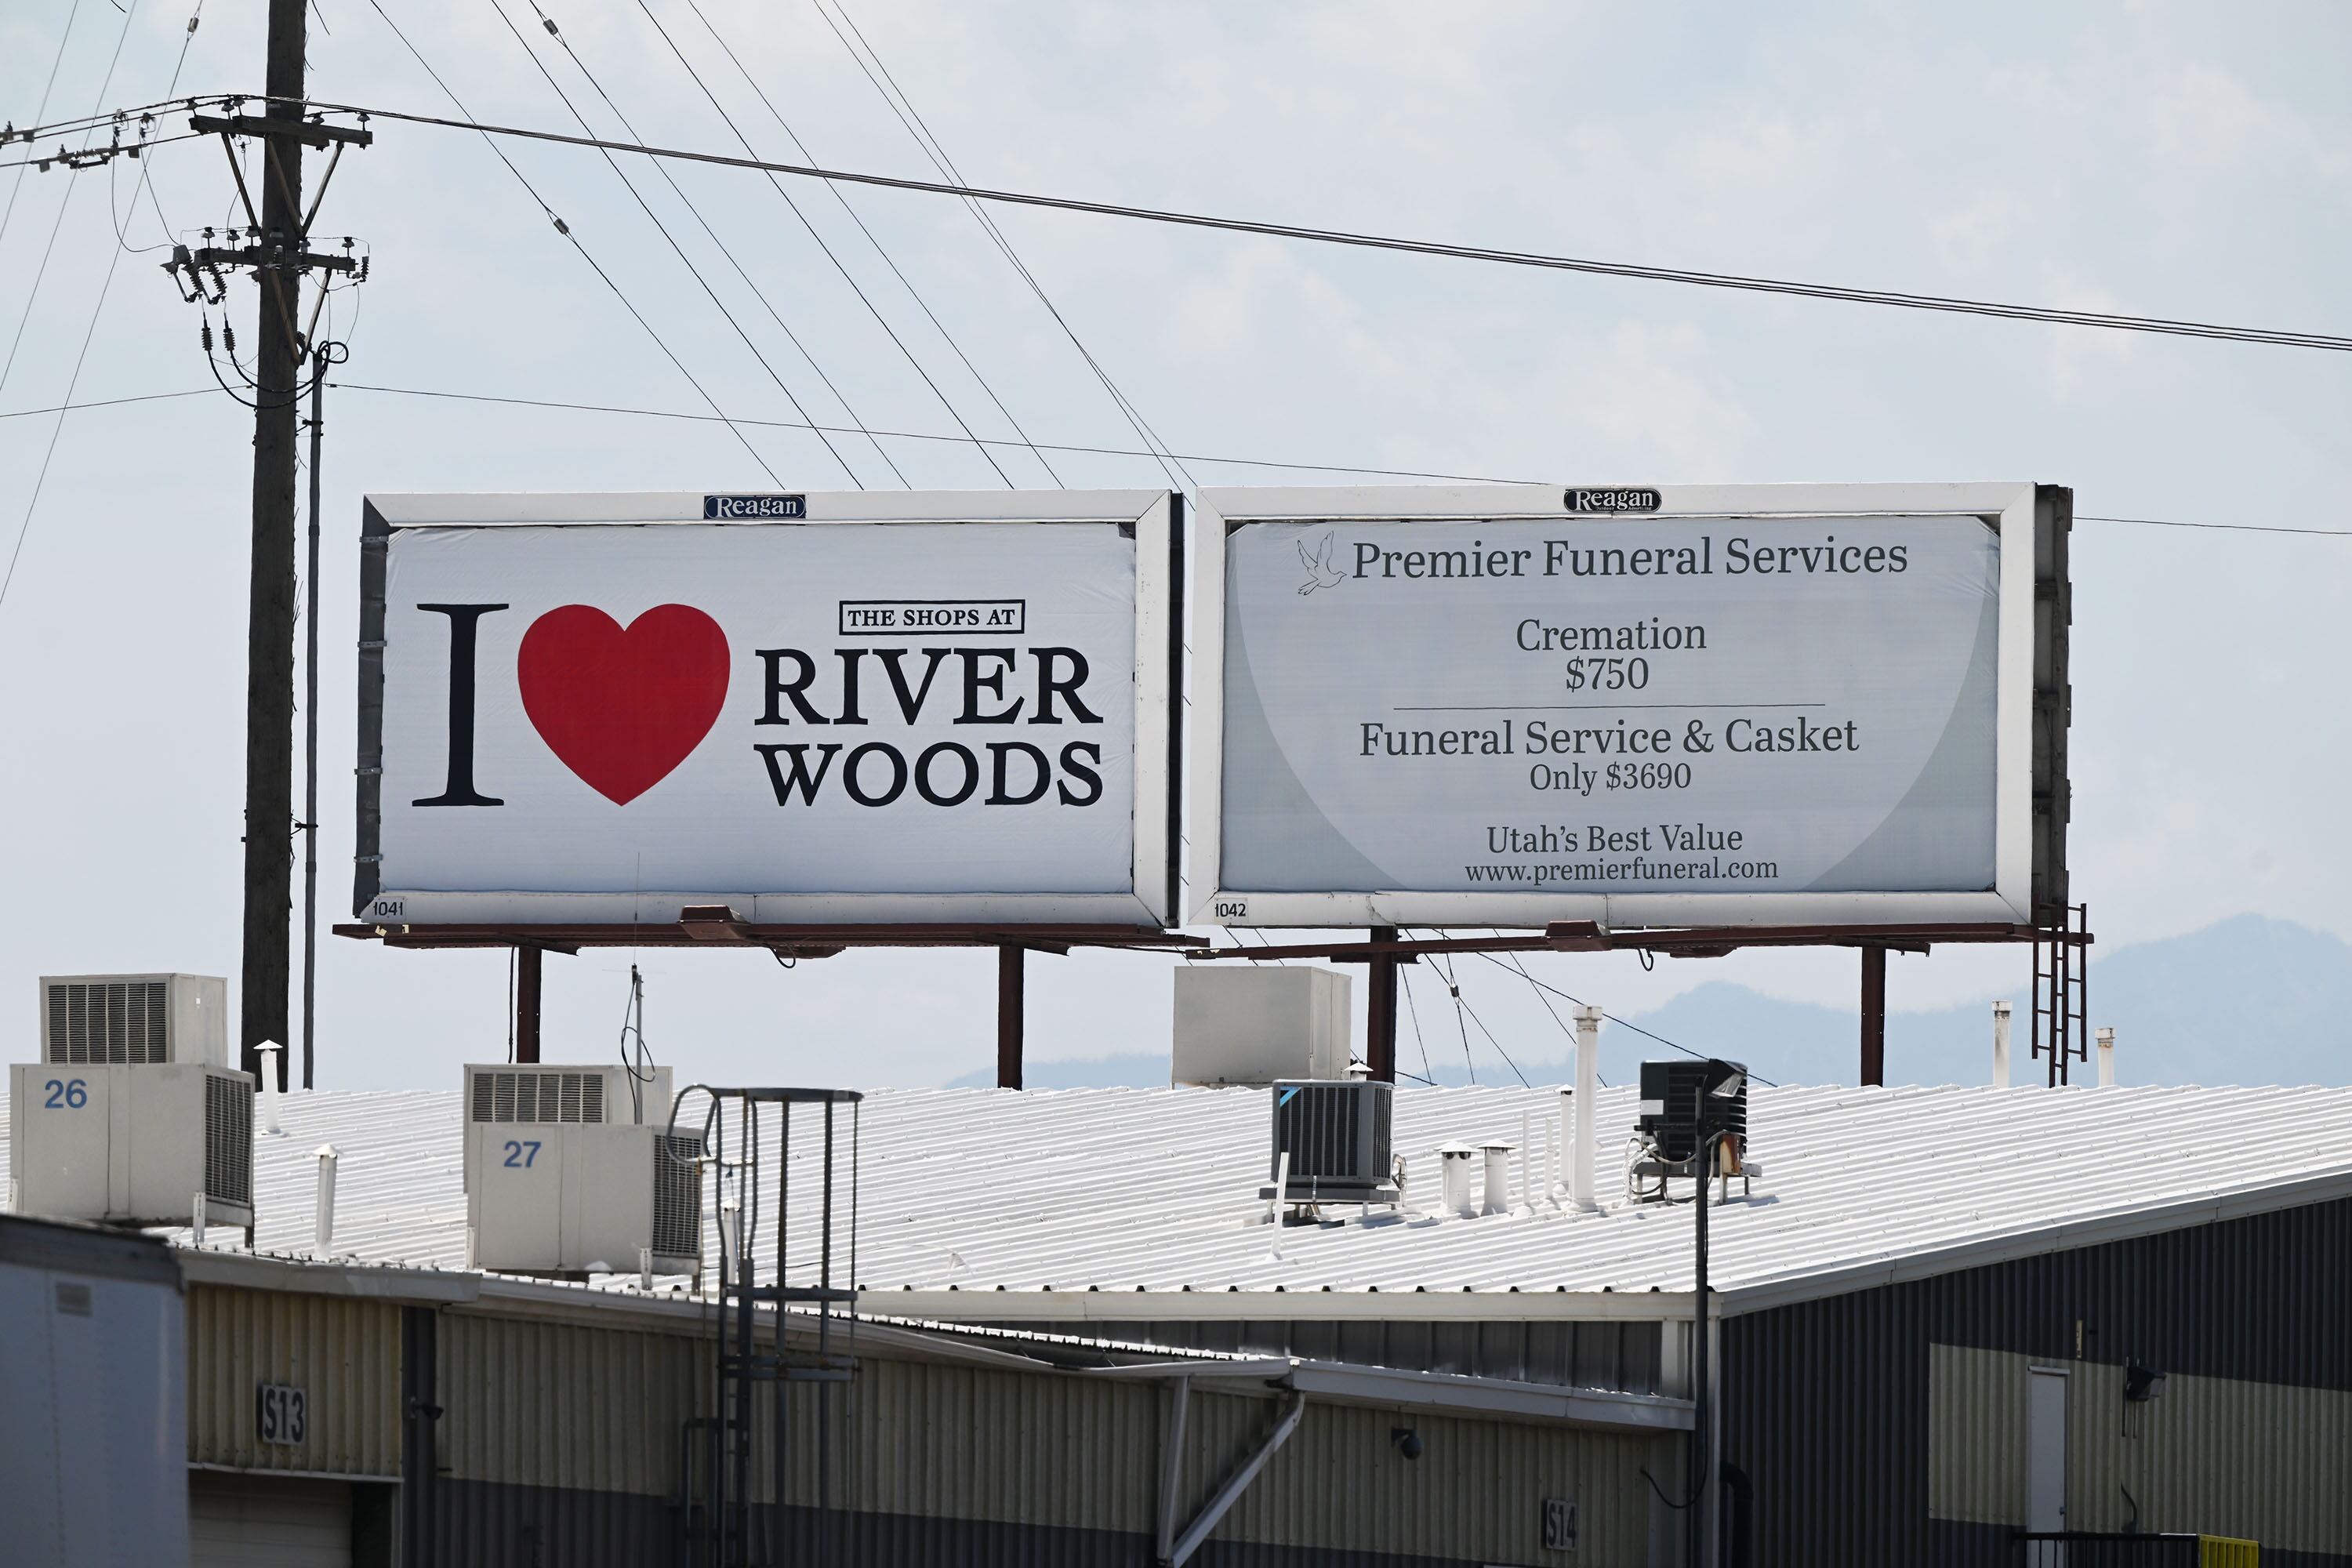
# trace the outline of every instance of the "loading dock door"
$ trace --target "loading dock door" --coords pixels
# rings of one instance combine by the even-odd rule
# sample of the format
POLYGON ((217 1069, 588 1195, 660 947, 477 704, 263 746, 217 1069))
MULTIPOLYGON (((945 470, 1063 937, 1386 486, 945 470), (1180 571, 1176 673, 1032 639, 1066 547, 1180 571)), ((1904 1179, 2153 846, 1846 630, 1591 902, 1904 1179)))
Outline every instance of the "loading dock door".
POLYGON ((195 1470, 190 1472, 191 1568, 351 1568, 352 1499, 348 1482, 310 1479, 284 1479, 195 1470))
POLYGON ((2066 1517, 2067 1477, 2067 1418, 2069 1378, 2065 1371, 2036 1369, 2030 1371, 2027 1413, 2027 1530, 2038 1532, 2067 1530, 2066 1517))

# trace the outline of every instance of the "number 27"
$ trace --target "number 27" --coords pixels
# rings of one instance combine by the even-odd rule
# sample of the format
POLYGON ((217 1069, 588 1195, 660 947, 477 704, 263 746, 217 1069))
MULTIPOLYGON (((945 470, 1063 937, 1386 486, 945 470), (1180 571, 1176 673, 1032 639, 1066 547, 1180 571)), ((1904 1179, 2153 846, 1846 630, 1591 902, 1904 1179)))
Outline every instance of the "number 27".
POLYGON ((502 1165, 507 1168, 530 1168, 534 1164, 536 1156, 541 1146, 540 1141, 507 1141, 504 1145, 506 1156, 502 1165))

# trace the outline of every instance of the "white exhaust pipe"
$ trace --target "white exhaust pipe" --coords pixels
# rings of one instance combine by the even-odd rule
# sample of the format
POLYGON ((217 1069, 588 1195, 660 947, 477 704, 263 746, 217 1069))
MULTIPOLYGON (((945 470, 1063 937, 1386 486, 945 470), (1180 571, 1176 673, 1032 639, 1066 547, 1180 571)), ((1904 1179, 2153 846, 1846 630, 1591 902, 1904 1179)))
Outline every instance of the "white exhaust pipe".
POLYGON ((265 1132, 274 1135, 282 1135, 278 1110, 278 1080, 277 1058, 284 1047, 273 1041, 265 1041, 257 1046, 256 1051, 260 1059, 260 1090, 265 1132))
POLYGON ((318 1163, 314 1235, 314 1254, 321 1259, 331 1257, 334 1221, 334 1211, 339 1152, 331 1142, 315 1150, 318 1163))
POLYGON ((1999 1088, 2011 1087, 2010 1045, 2011 1004, 2005 1000, 1999 1000, 1992 1003, 1993 1025, 1993 1086, 1999 1088))
POLYGON ((1509 1186, 1509 1163, 1514 1146, 1507 1142, 1487 1142, 1480 1146, 1484 1156, 1483 1213, 1488 1215, 1508 1214, 1512 1206, 1509 1186))
POLYGON ((1570 1139, 1569 1207, 1587 1213, 1599 1209, 1595 1195, 1595 1122, 1598 1083, 1598 1042, 1603 1013, 1598 1006, 1580 1006, 1573 1015, 1577 1043, 1575 1066, 1576 1080, 1569 1110, 1574 1126, 1570 1139))
POLYGON ((2097 1084, 2103 1088, 2113 1087, 2115 1083, 2115 1065, 2114 1060, 2115 1031, 2113 1027, 2100 1027, 2095 1032, 2097 1054, 2097 1084))
POLYGON ((1466 1144, 1449 1143, 1440 1147, 1437 1152, 1441 1165, 1441 1206, 1444 1213, 1469 1218, 1478 1212, 1472 1195, 1472 1162, 1479 1151, 1466 1144))

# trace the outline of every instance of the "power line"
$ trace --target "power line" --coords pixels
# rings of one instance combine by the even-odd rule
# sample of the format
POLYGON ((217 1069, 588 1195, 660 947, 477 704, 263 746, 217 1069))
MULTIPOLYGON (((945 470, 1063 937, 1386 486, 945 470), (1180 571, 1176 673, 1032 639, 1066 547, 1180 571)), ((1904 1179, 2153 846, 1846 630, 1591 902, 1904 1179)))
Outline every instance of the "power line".
MULTIPOLYGON (((768 182, 891 342, 1008 489, 1014 488, 1013 481, 970 426, 958 409, 908 347, 781 184, 770 174, 768 182)), ((649 7, 639 0, 640 8, 748 154, 754 151, 731 117, 649 7)))
MULTIPOLYGON (((488 134, 485 130, 482 138, 562 237, 570 240, 577 252, 663 353, 731 432, 774 484, 782 483, 735 422, 727 417, 713 397, 599 263, 488 134)), ((378 0, 369 0, 370 5, 462 115, 470 112, 389 16, 378 0)))
MULTIPOLYGON (((721 416, 688 412, 351 383, 331 383, 331 386, 384 394, 709 423, 721 416)), ((1181 460, 1294 470, 1442 479, 1466 482, 1514 483, 1484 476, 1192 454, 1171 454, 1181 460)), ((1163 456, 1156 450, 1039 442, 1042 450, 1083 454, 1154 458, 1163 456)), ((794 422, 728 416, 728 422, 760 427, 827 430, 835 434, 866 433, 837 426, 813 426, 794 422)), ((964 445, 968 438, 961 435, 876 429, 871 434, 890 438, 964 445)), ((986 444, 1008 447, 1024 446, 1024 442, 996 441, 986 444)))
MULTIPOLYGON (((37 121, 47 110, 79 10, 81 0, 74 0, 59 38, 57 52, 35 115, 37 121)), ((4 240, 25 178, 25 166, 19 163, 5 211, 0 209, 0 240, 4 240)), ((26 132, 28 141, 32 132, 26 132)))
POLYGON ((754 158, 604 141, 596 138, 358 106, 313 104, 312 108, 514 138, 641 153, 645 155, 971 199, 1312 242, 1571 272, 1942 312, 2275 346, 2352 352, 2352 336, 2233 325, 2122 313, 2100 312, 1570 257, 1219 216, 764 161, 754 158))
MULTIPOLYGON (((20 560, 23 550, 67 417, 65 408, 61 407, 58 415, 27 502, 5 574, 0 574, 0 605, 4 605, 20 560)), ((125 249, 119 246, 109 255, 109 266, 67 386, 65 405, 70 406, 117 269, 125 249)), ((125 22, 99 94, 102 101, 134 17, 138 0, 130 0, 124 10, 125 22)), ((61 200, 59 211, 61 225, 66 205, 61 200)), ((9 362, 13 363, 15 350, 13 343, 9 362)), ((178 71, 175 68, 173 83, 175 87, 178 71)), ((56 236, 54 229, 50 244, 54 245, 56 236)), ((0 371, 0 380, 5 380, 5 371, 0 371)), ((37 277, 34 289, 37 294, 38 281, 37 277)), ((47 260, 45 252, 44 269, 47 260)))
MULTIPOLYGON (((641 209, 663 237, 711 300, 785 396, 796 413, 805 421, 809 417, 806 410, 747 331, 710 285, 661 219, 609 153, 603 154, 608 166, 628 189, 641 209)), ((688 198, 663 165, 656 161, 655 167, 713 243, 769 311, 772 317, 825 383, 830 391, 834 384, 781 319, 765 296, 751 280, 727 246, 719 237, 692 202, 688 198)), ((538 57, 528 41, 507 16, 503 5, 498 0, 491 0, 493 8, 546 80, 584 131, 591 130, 589 124, 538 57)), ((632 136, 637 133, 603 88, 544 14, 541 12, 541 18, 593 88, 613 111, 632 136)), ((863 489, 864 485, 826 436, 819 432, 819 438, 837 464, 850 476, 852 483, 863 489)), ((836 389, 834 394, 854 423, 863 423, 836 389)), ((901 484, 905 482, 903 475, 898 475, 901 484)), ((533 10, 539 9, 533 0, 533 10)))
MULTIPOLYGON (((20 347, 23 337, 40 292, 55 247, 67 217, 76 185, 69 184, 61 198, 50 236, 46 245, 5 361, 0 363, 0 386, 5 386, 20 347)), ((137 0, 131 0, 124 11, 125 20, 97 95, 97 101, 102 105, 114 74, 135 13, 137 0)), ((85 146, 96 127, 83 134, 85 146)), ((19 545, 21 549, 22 534, 20 530, 19 545)))
MULTIPOLYGON (((828 183, 825 186, 973 378, 1056 485, 1065 482, 1029 438, 1022 425, 880 241, 858 212, 838 187, 828 183)), ((743 63, 695 0, 688 0, 689 7, 802 156, 814 159, 806 146, 743 63)))
MULTIPOLYGON (((1708 1053, 1698 1051, 1604 1011, 1603 1017, 1618 1026, 1688 1056, 1702 1059, 1710 1059, 1708 1053)), ((1581 1006, 1590 1005, 1564 991, 1526 975, 1531 984, 1581 1006)), ((1779 1087, 1775 1082, 1750 1069, 1748 1077, 1769 1087, 1779 1087)), ((1500 965, 1500 961, 1489 953, 1482 952, 1478 955, 1500 965)))
MULTIPOLYGON (((813 426, 795 422, 635 407, 331 381, 331 388, 389 395, 705 423, 729 423, 784 429, 820 429, 835 435, 868 434, 866 429, 844 426, 813 426)), ((1302 471, 1429 479, 1476 483, 1529 483, 1538 481, 1425 470, 1405 470, 1346 464, 1279 460, 1213 454, 1169 454, 1181 461, 1302 471)), ((2075 521, 2235 532, 2267 532, 2312 537, 2352 539, 2352 530, 2306 529, 2191 521, 2078 514, 2075 521)), ((205 387, 0 412, 0 419, 101 408, 209 395, 215 388, 205 387)), ((1041 450, 1077 454, 1152 458, 1162 455, 1154 450, 1037 441, 1041 450)), ((877 428, 869 434, 893 439, 965 444, 963 436, 877 428)), ((1013 447, 1024 444, 1002 440, 992 444, 1013 447)))
POLYGON ((2328 537, 2352 537, 2352 531, 2299 528, 2276 525, 2242 524, 2076 514, 2076 521, 2095 521, 2171 528, 2328 537))
MULTIPOLYGON (((814 6, 935 169, 958 186, 967 184, 945 149, 841 2, 835 0, 835 8, 866 52, 862 57, 820 0, 811 0, 814 6)), ((963 204, 1067 338, 1145 447, 1168 447, 1082 342, 985 208, 967 196, 963 204)), ((1162 455, 1158 462, 1169 482, 1181 488, 1195 488, 1188 472, 1180 480, 1181 462, 1171 472, 1168 457, 1162 455)))

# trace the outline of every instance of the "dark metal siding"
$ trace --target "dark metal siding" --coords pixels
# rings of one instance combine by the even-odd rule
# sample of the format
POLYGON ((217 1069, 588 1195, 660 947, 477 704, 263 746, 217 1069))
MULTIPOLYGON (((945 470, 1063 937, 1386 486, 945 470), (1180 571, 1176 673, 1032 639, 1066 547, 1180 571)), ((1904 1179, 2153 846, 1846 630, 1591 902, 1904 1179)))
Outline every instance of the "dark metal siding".
MULTIPOLYGON (((2133 1357, 2176 1373, 2340 1390, 2352 1386, 2352 1202, 2341 1200, 2016 1261, 1731 1318, 1721 1325, 1723 1459, 1744 1469, 1754 1484, 1754 1563, 1850 1563, 1990 1564, 2004 1532, 1927 1517, 1928 1346, 1935 1342, 2114 1364, 2133 1357)), ((2246 1434, 2214 1433, 2216 1445, 2239 1445, 2246 1434)))
MULTIPOLYGON (((1297 1357, 1369 1366, 1481 1376, 1642 1394, 1660 1393, 1661 1335, 1656 1322, 1599 1321, 1093 1321, 1084 1325, 1084 1332, 1114 1341, 1171 1348, 1297 1357)), ((981 1326, 1052 1333, 1071 1331, 1067 1323, 1003 1322, 981 1326)))
MULTIPOLYGON (((656 1565, 690 1561, 684 1524, 671 1503, 657 1498, 446 1479, 434 1562, 437 1568, 598 1568, 602 1564, 656 1565)), ((878 1513, 818 1515, 813 1509, 785 1509, 777 1561, 839 1568, 902 1568, 923 1563, 956 1564, 960 1568, 1149 1568, 1155 1559, 1151 1537, 1134 1532, 878 1513)), ((1206 1568, 1467 1568, 1475 1561, 1210 1540, 1193 1560, 1206 1568)), ((776 1510, 761 1508, 762 1531, 776 1529, 776 1510)))

